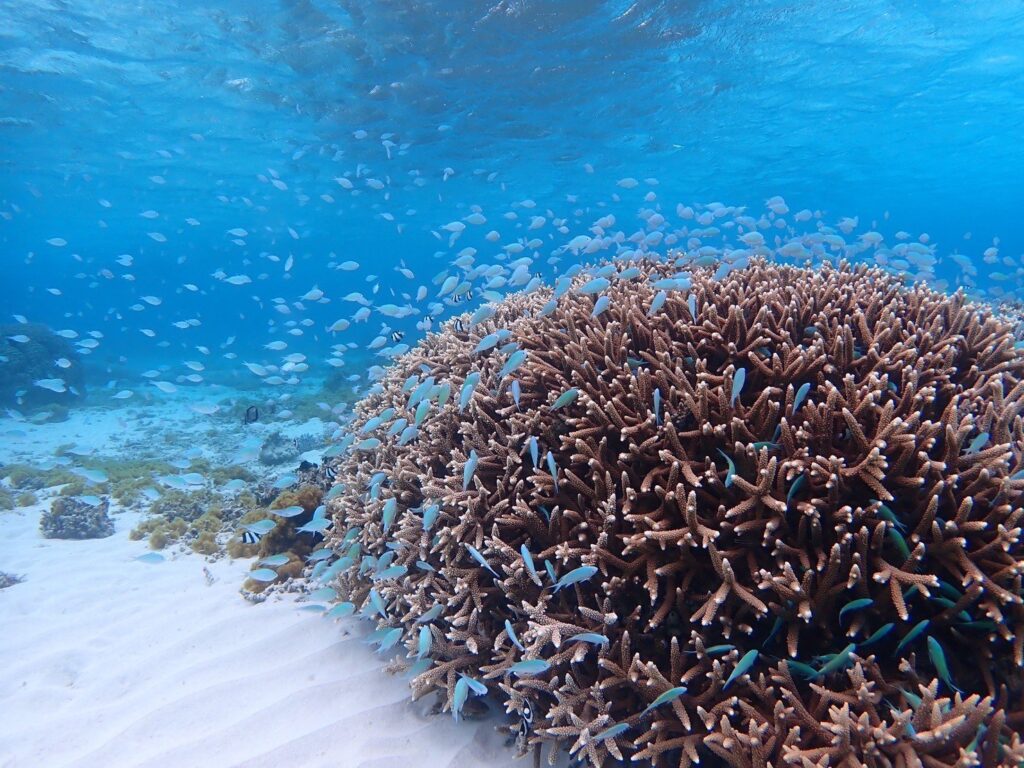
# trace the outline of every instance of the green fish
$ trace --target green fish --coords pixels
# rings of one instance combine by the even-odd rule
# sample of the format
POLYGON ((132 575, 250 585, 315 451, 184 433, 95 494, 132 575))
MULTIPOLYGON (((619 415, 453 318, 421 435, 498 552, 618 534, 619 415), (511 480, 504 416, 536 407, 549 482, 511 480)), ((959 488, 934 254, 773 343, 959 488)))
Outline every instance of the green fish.
POLYGON ((953 682, 948 667, 944 651, 939 642, 934 637, 930 636, 927 639, 929 657, 937 671, 941 680, 949 687, 959 692, 963 692, 953 682))
POLYGON ((899 654, 902 650, 905 647, 916 639, 920 634, 926 630, 930 623, 930 621, 925 619, 914 626, 899 642, 896 649, 896 653, 899 654))
POLYGON ((849 602, 839 611, 839 621, 842 622, 844 614, 850 611, 855 611, 873 605, 873 600, 870 598, 861 598, 849 602))
POLYGON ((842 670, 849 662, 850 656, 856 648, 856 643, 850 643, 817 671, 817 676, 820 677, 842 670))
POLYGON ((736 472, 735 463, 731 457, 719 448, 718 451, 726 461, 728 465, 728 469, 724 484, 726 488, 730 487, 732 485, 736 472))
POLYGON ((579 393, 578 388, 571 388, 560 394, 551 407, 551 410, 556 410, 573 403, 576 399, 579 393))
POLYGON ((862 647, 873 644, 873 643, 877 642, 889 634, 893 629, 895 625, 891 622, 884 625, 874 632, 869 637, 862 645, 862 647))
POLYGON ((669 689, 660 695, 643 710, 641 717, 660 705, 676 700, 687 692, 686 686, 680 686, 669 689))
POLYGON ((737 665, 727 679, 723 687, 723 691, 727 689, 729 685, 741 676, 745 674, 751 669, 758 659, 759 653, 756 649, 752 649, 745 654, 740 660, 737 665))

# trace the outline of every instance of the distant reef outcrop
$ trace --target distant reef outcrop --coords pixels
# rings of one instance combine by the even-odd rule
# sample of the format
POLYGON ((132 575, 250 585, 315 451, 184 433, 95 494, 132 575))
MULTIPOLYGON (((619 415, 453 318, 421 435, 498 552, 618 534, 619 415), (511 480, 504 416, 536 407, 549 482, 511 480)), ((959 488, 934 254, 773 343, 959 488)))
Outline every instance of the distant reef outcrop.
POLYGON ((56 403, 67 405, 85 396, 85 372, 79 356, 72 344, 45 325, 32 323, 0 324, 0 407, 32 407, 56 403))

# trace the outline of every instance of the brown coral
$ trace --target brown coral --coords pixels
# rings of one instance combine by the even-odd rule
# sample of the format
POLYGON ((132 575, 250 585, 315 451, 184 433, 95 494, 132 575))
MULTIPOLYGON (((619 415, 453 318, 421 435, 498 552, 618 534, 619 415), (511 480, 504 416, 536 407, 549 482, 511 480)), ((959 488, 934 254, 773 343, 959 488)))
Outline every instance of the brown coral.
POLYGON ((1024 353, 1015 349, 1012 328, 982 308, 866 268, 806 270, 757 261, 722 277, 681 257, 673 263, 619 264, 579 276, 557 301, 549 291, 511 297, 467 333, 452 323, 403 357, 358 409, 359 443, 337 463, 341 490, 329 502, 340 592, 386 628, 403 628, 402 643, 415 655, 423 625, 430 634, 430 666, 412 680, 416 696, 439 690, 453 707, 462 674, 485 683, 510 711, 537 713, 522 742, 556 743, 600 766, 609 755, 687 766, 703 757, 730 765, 1018 765, 1024 756, 1018 732, 1024 723, 1021 492, 1024 487, 1024 353), (597 574, 556 590, 552 584, 581 566, 595 566, 597 574), (541 658, 550 666, 537 674, 517 674, 514 663, 541 658), (482 377, 462 411, 459 394, 474 370, 482 377), (517 349, 527 351, 519 370, 500 376, 517 349), (609 307, 595 316, 596 291, 608 296, 609 307), (665 305, 650 310, 660 290, 665 305))

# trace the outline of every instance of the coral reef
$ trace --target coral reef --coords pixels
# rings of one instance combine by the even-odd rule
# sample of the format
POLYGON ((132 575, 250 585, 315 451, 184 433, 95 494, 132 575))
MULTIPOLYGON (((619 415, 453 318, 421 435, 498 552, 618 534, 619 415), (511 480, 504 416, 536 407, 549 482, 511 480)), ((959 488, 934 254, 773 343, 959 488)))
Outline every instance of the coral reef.
POLYGON ((357 405, 355 432, 336 452, 337 485, 328 496, 335 559, 327 569, 343 600, 377 622, 384 639, 409 654, 415 696, 437 691, 456 715, 471 692, 486 694, 515 716, 520 748, 562 747, 595 767, 626 758, 661 765, 718 765, 1017 766, 1024 758, 1021 494, 1024 489, 1024 352, 1014 347, 1014 328, 985 309, 865 267, 802 269, 755 261, 734 271, 700 267, 681 255, 672 261, 608 264, 529 295, 518 295, 432 335, 394 364, 375 392, 357 405))
POLYGON ((72 497, 57 497, 52 501, 50 509, 42 515, 40 526, 43 536, 47 538, 78 539, 103 538, 114 534, 114 525, 108 513, 109 503, 108 499, 97 500, 88 500, 72 497))
POLYGON ((66 339, 56 334, 45 325, 30 323, 19 324, 0 324, 0 404, 11 406, 36 406, 49 403, 67 404, 76 400, 85 393, 85 380, 84 369, 74 348, 66 339), (36 380, 62 378, 67 386, 66 392, 57 392, 33 385, 36 380), (69 367, 63 368, 56 363, 59 358, 70 362, 69 367))
POLYGON ((278 431, 274 431, 265 439, 260 447, 258 456, 260 463, 267 465, 281 464, 298 456, 300 452, 294 440, 287 438, 278 431))

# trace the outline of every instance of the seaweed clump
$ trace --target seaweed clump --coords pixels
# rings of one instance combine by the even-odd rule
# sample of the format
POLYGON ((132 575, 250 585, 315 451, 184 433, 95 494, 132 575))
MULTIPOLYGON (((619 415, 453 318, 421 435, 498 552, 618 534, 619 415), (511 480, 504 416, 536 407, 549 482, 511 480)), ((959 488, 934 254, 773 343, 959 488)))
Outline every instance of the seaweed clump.
POLYGON ((40 526, 43 536, 47 538, 70 539, 83 539, 104 538, 114 534, 114 524, 109 515, 109 500, 88 500, 72 497, 56 497, 51 504, 51 508, 42 515, 40 526))
POLYGON ((1023 599, 1024 351, 1015 348, 1013 328, 987 309, 865 267, 803 269, 755 261, 731 272, 699 267, 683 256, 673 261, 622 263, 584 272, 558 290, 514 296, 425 340, 388 370, 378 391, 357 405, 352 450, 339 458, 330 543, 339 559, 329 567, 342 598, 377 621, 383 635, 414 658, 413 695, 438 692, 455 715, 472 691, 484 691, 516 716, 521 750, 551 744, 600 767, 611 757, 664 765, 1017 766, 1024 760, 1023 599))

